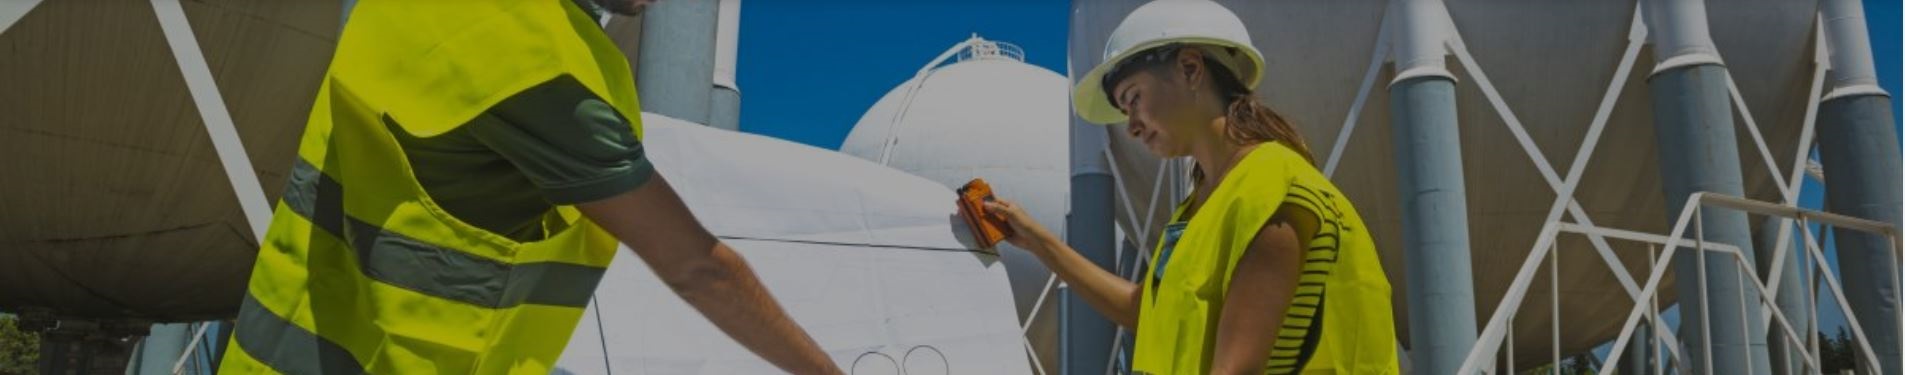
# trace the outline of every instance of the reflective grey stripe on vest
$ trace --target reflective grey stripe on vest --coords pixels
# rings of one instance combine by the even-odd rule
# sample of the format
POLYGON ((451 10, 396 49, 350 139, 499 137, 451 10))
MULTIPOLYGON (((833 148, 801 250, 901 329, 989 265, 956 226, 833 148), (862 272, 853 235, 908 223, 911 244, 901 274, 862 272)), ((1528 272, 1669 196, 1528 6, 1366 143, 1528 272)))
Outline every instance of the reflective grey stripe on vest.
POLYGON ((232 340, 253 359, 285 374, 365 374, 364 370, 357 360, 343 347, 290 322, 268 310, 251 295, 247 293, 242 303, 232 340))
POLYGON ((506 308, 525 303, 582 308, 586 306, 606 268, 559 262, 537 262, 512 265, 408 237, 345 215, 342 210, 342 185, 300 157, 292 168, 291 176, 282 200, 292 211, 309 220, 319 229, 345 241, 356 252, 359 269, 366 277, 391 285, 437 297, 492 308, 506 308))

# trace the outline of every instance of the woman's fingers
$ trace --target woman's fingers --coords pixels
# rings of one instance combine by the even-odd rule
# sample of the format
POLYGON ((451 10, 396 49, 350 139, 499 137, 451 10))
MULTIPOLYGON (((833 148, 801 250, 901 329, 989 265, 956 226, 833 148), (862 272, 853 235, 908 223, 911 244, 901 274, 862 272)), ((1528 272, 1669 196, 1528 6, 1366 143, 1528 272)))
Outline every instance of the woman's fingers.
POLYGON ((1000 199, 995 199, 983 203, 986 210, 1005 219, 1009 225, 1015 229, 1015 233, 1005 240, 1017 247, 1031 251, 1037 242, 1033 239, 1040 237, 1045 230, 1025 212, 1022 208, 1011 201, 1000 199))
POLYGON ((1001 200, 996 200, 992 201, 984 202, 985 208, 989 211, 995 211, 1001 213, 1010 213, 1014 207, 1009 201, 1001 200))
POLYGON ((987 210, 1003 217, 1014 224, 1021 225, 1027 225, 1026 221, 1030 220, 1029 215, 1027 215, 1021 207, 1012 202, 1000 200, 1001 201, 988 202, 987 210))
POLYGON ((1002 200, 984 202, 985 209, 993 215, 1003 219, 1010 225, 1014 227, 1029 225, 1029 223, 1025 223, 1025 218, 1022 211, 1015 205, 1011 202, 1002 200))

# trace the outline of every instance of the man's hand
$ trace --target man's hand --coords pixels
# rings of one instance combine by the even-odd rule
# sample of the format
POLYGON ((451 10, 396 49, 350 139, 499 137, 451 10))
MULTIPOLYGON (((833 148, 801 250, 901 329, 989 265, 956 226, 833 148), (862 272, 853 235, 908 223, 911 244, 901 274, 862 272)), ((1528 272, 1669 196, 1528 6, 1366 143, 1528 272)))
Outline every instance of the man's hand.
POLYGON ((842 372, 810 337, 788 317, 740 256, 718 240, 701 225, 661 175, 655 174, 651 180, 635 190, 601 200, 577 205, 584 214, 630 247, 671 289, 729 336, 756 354, 785 371, 798 374, 838 374, 842 372))

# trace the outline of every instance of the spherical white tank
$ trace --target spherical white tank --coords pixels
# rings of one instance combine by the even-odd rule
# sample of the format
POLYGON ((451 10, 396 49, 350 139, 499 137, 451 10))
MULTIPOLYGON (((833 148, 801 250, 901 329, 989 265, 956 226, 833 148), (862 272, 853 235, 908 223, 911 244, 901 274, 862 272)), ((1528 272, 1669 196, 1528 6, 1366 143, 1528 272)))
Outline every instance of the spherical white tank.
MULTIPOLYGON (((1021 52, 1011 45, 986 41, 975 37, 951 49, 876 102, 857 123, 841 147, 842 152, 879 163, 956 188, 975 178, 984 178, 1000 197, 1018 202, 1056 234, 1063 237, 1066 211, 1069 203, 1068 80, 1061 74, 1023 62, 1021 52)), ((1033 322, 1027 335, 1042 365, 1052 372, 1057 366, 1057 335, 1056 292, 1036 306, 1051 273, 1030 254, 1002 243, 1000 251, 1006 264, 1020 316, 1033 322)))

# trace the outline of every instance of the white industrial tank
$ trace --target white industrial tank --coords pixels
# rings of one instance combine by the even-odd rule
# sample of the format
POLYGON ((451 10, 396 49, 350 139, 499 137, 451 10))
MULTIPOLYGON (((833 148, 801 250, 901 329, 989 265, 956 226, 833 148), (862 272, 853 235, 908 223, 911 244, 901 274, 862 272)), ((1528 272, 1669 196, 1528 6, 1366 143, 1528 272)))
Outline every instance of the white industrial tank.
MULTIPOLYGON (((1069 120, 1068 80, 1061 74, 1023 62, 1022 51, 1012 45, 981 39, 975 35, 928 63, 914 77, 891 90, 865 113, 840 148, 843 152, 957 188, 973 178, 984 178, 1001 197, 1021 204, 1042 223, 1062 237, 1069 198, 1068 124, 1069 120)), ((1051 273, 1030 254, 1001 243, 1002 258, 1006 264, 1020 316, 1033 322, 1026 335, 1038 357, 1038 362, 1052 371, 1057 366, 1057 298, 1049 295, 1038 307, 1051 273)))
MULTIPOLYGON (((646 112, 642 116, 647 138, 669 140, 649 143, 646 152, 708 230, 741 253, 782 307, 840 367, 859 375, 888 373, 921 374, 1031 374, 1004 268, 997 257, 979 252, 954 214, 955 206, 941 202, 956 193, 932 181, 827 150, 764 136, 728 131, 646 112)), ((556 374, 754 374, 779 372, 768 362, 735 342, 667 287, 633 251, 622 250, 607 271, 557 365, 556 374)))

